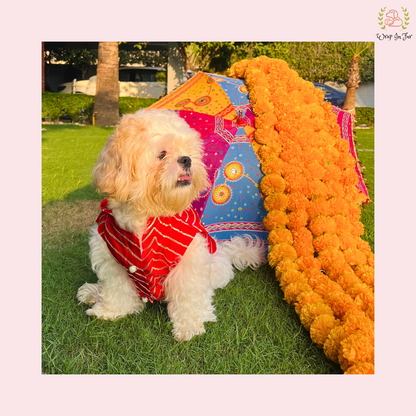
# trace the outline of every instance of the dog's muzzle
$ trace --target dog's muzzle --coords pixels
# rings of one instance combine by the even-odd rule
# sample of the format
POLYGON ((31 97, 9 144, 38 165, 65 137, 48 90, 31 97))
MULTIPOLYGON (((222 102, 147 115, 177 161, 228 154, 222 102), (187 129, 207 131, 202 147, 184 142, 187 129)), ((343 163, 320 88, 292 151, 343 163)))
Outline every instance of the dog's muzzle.
POLYGON ((190 168, 191 168, 192 161, 190 157, 186 156, 183 156, 177 159, 178 166, 179 165, 182 169, 183 171, 181 175, 180 175, 176 184, 177 187, 187 186, 191 184, 191 180, 192 180, 190 168))
POLYGON ((192 161, 190 157, 186 156, 181 156, 183 157, 178 158, 177 162, 182 168, 186 170, 190 169, 192 161))

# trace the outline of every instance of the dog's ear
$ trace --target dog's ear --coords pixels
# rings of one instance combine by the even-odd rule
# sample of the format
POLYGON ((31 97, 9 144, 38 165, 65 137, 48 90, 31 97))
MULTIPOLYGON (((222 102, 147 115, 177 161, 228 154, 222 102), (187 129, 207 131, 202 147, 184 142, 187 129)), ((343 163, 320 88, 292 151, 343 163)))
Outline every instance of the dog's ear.
POLYGON ((145 127, 144 120, 132 114, 128 114, 122 118, 114 134, 108 140, 100 154, 96 165, 93 170, 94 185, 97 187, 98 191, 115 198, 121 202, 125 202, 129 199, 129 195, 132 188, 132 182, 137 179, 135 168, 137 164, 137 159, 142 153, 141 149, 146 145, 147 141, 145 137, 147 129, 145 127))

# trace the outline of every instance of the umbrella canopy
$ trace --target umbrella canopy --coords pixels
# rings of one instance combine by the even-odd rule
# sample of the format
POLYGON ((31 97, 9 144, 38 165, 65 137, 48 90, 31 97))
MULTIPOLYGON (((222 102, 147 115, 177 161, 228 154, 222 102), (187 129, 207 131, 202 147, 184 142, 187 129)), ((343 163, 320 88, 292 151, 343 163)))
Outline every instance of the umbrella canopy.
POLYGON ((193 128, 199 132, 204 143, 205 149, 204 159, 209 177, 209 186, 193 204, 208 232, 219 241, 228 240, 232 237, 247 234, 267 242, 268 231, 263 225, 263 219, 267 213, 258 187, 263 176, 257 154, 259 146, 253 139, 254 127, 254 116, 245 81, 207 73, 198 73, 177 89, 154 104, 150 108, 174 110, 193 128))

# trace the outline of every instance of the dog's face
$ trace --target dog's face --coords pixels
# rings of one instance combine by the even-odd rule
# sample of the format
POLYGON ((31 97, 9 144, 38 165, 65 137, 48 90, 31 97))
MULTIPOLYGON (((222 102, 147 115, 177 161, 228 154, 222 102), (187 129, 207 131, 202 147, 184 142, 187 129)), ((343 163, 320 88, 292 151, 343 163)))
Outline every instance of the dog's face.
POLYGON ((137 211, 149 217, 173 215, 186 209, 191 203, 207 185, 207 174, 202 158, 202 142, 197 132, 189 127, 176 113, 165 110, 143 110, 123 117, 113 136, 110 137, 99 157, 98 162, 93 171, 94 183, 99 191, 105 193, 111 202, 129 204, 137 211))

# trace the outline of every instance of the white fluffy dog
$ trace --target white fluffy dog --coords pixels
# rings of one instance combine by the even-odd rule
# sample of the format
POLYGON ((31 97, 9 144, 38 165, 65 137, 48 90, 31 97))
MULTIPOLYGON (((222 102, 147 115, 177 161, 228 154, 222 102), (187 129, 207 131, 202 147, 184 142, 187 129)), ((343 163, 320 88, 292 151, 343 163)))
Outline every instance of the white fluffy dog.
POLYGON ((260 240, 236 238, 224 243, 216 243, 207 233, 191 205, 192 201, 208 186, 207 175, 202 158, 203 147, 199 134, 175 113, 167 110, 142 110, 122 118, 118 127, 106 144, 93 171, 94 183, 98 190, 106 194, 97 223, 91 230, 90 255, 92 266, 98 277, 98 284, 86 283, 78 289, 78 301, 91 305, 86 313, 102 319, 113 319, 142 311, 147 301, 160 300, 166 301, 168 313, 173 325, 173 336, 178 341, 190 340, 194 336, 205 332, 204 322, 216 320, 212 299, 215 289, 224 287, 233 277, 232 265, 241 270, 249 266, 255 269, 264 263, 264 246, 260 240))

